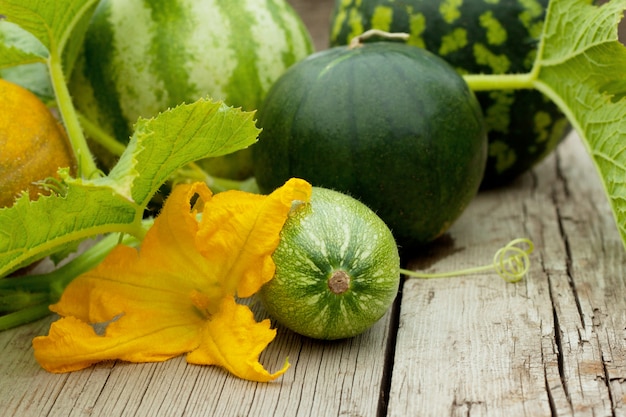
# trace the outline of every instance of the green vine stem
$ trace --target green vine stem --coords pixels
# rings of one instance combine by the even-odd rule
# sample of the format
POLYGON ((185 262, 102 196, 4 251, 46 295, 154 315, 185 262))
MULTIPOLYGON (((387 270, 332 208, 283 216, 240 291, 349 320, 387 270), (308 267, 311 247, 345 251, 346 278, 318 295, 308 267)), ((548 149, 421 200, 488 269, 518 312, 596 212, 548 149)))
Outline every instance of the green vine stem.
MULTIPOLYGON (((519 74, 471 74, 463 75, 464 79, 472 91, 514 90, 521 89, 532 89, 536 88, 535 83, 538 77, 536 67, 531 72, 519 74)), ((353 49, 362 46, 364 41, 374 38, 380 38, 387 41, 407 41, 410 37, 409 33, 397 32, 388 32, 377 29, 370 29, 351 39, 348 48, 353 49)))
POLYGON ((473 74, 463 75, 464 79, 472 91, 516 90, 521 89, 534 89, 535 87, 536 75, 532 72, 528 73, 518 74, 473 74))
POLYGON ((77 112, 77 116, 80 123, 85 132, 90 139, 102 146, 115 156, 121 156, 126 148, 126 146, 108 134, 102 129, 83 115, 77 112))
POLYGON ((468 275, 491 271, 494 271, 504 280, 511 283, 518 282, 526 275, 530 268, 530 260, 529 256, 534 250, 534 245, 531 240, 524 238, 519 238, 513 240, 503 247, 498 250, 494 255, 493 262, 488 265, 451 272, 437 273, 422 273, 405 269, 401 269, 401 273, 410 278, 430 279, 455 277, 461 275, 468 275))
POLYGON ((99 171, 97 167, 84 135, 66 83, 60 57, 55 54, 51 54, 48 61, 48 65, 50 72, 52 85, 54 90, 58 107, 66 129, 68 134, 68 137, 78 163, 78 177, 87 178, 92 178, 97 175, 99 171))
POLYGON ((38 320, 45 317, 50 314, 48 303, 43 304, 39 304, 4 315, 0 317, 0 331, 6 330, 28 323, 38 320))
POLYGON ((0 312, 11 312, 16 311, 35 305, 45 303, 48 299, 48 295, 44 293, 31 293, 20 290, 0 290, 0 312))

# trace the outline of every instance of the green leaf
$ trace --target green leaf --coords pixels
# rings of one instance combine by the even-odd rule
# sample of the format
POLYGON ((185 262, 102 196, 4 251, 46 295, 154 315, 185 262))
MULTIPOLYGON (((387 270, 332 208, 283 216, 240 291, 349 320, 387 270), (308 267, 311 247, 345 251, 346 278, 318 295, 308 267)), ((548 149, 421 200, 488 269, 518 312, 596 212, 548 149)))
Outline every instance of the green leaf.
POLYGON ((0 13, 5 16, 7 20, 18 25, 35 36, 48 51, 56 51, 61 55, 71 37, 76 26, 80 26, 85 14, 91 12, 96 6, 99 0, 66 0, 62 3, 42 0, 0 0, 0 13))
POLYGON ((141 219, 141 208, 116 193, 111 188, 68 182, 64 194, 43 197, 31 202, 25 194, 10 208, 0 209, 0 277, 5 275, 36 260, 40 259, 57 251, 69 243, 102 233, 118 231, 134 234, 141 219))
POLYGON ((564 112, 583 140, 599 172, 625 247, 626 247, 626 100, 626 48, 618 41, 618 25, 626 8, 626 0, 613 0, 600 7, 590 5, 584 0, 552 0, 549 4, 542 41, 533 72, 538 74, 533 86, 555 101, 564 112))
POLYGON ((135 126, 135 132, 128 145, 127 151, 123 154, 118 163, 110 172, 109 178, 117 184, 123 184, 125 188, 117 190, 139 204, 144 205, 164 182, 179 168, 191 162, 208 157, 222 156, 247 147, 256 142, 259 131, 254 125, 254 112, 245 112, 227 106, 223 103, 201 99, 191 105, 180 105, 173 109, 166 111, 151 119, 140 119, 135 126))
POLYGON ((40 56, 27 52, 15 47, 10 46, 0 43, 0 68, 6 68, 19 65, 35 63, 40 62, 44 62, 44 59, 40 56))
POLYGON ((253 114, 229 107, 220 102, 200 100, 191 104, 178 106, 151 119, 141 119, 127 149, 108 176, 87 180, 68 178, 66 172, 64 181, 57 194, 40 198, 31 202, 26 195, 22 197, 10 208, 0 209, 0 277, 34 261, 56 252, 67 244, 95 235, 116 232, 126 233, 141 237, 144 232, 141 222, 145 207, 158 188, 178 169, 195 160, 223 155, 247 147, 256 141, 259 130, 254 126, 253 114))
POLYGON ((0 19, 0 78, 8 80, 28 89, 45 101, 50 101, 54 99, 49 73, 45 63, 48 52, 45 48, 34 36, 13 23, 0 19))
POLYGON ((44 63, 47 57, 47 51, 39 41, 34 36, 15 24, 4 20, 0 20, 0 69, 21 65, 36 63, 44 63))

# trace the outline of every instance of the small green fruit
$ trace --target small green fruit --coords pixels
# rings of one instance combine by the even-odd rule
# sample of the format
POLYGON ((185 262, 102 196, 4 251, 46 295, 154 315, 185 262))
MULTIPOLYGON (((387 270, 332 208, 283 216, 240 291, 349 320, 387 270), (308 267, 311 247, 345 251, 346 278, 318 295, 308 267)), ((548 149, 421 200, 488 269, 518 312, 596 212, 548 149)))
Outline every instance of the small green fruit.
POLYGON ((274 278, 263 286, 259 294, 262 302, 270 316, 286 327, 302 335, 319 339, 338 339, 351 337, 362 333, 382 317, 392 304, 398 290, 400 275, 400 262, 397 247, 390 231, 382 220, 365 205, 353 198, 335 191, 314 187, 310 203, 298 206, 291 213, 281 233, 281 241, 272 257, 277 267, 274 278))

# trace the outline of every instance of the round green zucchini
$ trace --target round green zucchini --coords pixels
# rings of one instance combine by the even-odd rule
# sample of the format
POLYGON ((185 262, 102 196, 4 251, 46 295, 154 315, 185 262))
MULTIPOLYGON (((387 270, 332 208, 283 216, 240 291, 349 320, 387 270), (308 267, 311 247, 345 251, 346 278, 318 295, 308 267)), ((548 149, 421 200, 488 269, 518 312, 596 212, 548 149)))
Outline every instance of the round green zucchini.
POLYGON ((276 265, 275 275, 260 291, 260 299, 269 315, 284 326, 300 334, 317 339, 338 339, 351 337, 360 334, 380 319, 390 307, 397 295, 400 278, 400 259, 393 235, 382 220, 366 206, 353 198, 335 191, 314 187, 310 203, 298 206, 291 213, 281 232, 280 242, 272 257, 276 265))

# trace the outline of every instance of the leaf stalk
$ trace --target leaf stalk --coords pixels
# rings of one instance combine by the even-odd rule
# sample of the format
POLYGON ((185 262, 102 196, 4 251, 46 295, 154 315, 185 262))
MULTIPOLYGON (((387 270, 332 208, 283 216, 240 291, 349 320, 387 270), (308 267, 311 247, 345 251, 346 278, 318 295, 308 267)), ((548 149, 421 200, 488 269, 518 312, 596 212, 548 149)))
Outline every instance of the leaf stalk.
POLYGON ((535 89, 535 82, 537 78, 535 72, 528 72, 530 73, 518 74, 473 74, 463 75, 464 79, 472 91, 514 90, 523 89, 535 89))
POLYGON ((81 126, 68 89, 63 71, 61 60, 57 54, 51 53, 48 59, 48 65, 51 77, 52 84, 55 94, 58 107, 66 129, 68 137, 76 158, 78 165, 78 176, 84 178, 92 178, 98 175, 99 171, 88 145, 81 126))

